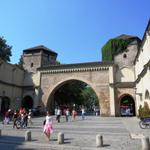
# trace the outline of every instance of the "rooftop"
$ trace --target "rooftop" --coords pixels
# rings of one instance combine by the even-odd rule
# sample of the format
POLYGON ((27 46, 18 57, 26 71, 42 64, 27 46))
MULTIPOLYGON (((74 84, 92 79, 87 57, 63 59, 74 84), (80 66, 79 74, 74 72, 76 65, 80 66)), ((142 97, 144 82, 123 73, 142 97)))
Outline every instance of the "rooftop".
POLYGON ((40 45, 33 47, 23 50, 23 52, 27 53, 25 52, 33 52, 37 51, 42 50, 49 53, 57 55, 57 53, 52 50, 48 48, 43 45, 40 45))

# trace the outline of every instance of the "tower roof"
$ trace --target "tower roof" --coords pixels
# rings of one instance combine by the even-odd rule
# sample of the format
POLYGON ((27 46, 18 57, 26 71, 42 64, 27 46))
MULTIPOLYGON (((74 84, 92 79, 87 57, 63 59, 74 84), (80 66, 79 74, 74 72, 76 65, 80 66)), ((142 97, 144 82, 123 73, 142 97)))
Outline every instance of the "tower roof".
POLYGON ((122 40, 131 39, 136 39, 141 40, 136 36, 134 36, 125 34, 121 34, 121 35, 116 37, 115 39, 124 39, 122 40))
POLYGON ((57 53, 52 50, 48 48, 43 45, 39 45, 37 46, 23 50, 24 53, 28 53, 33 52, 31 53, 36 52, 38 52, 42 50, 43 51, 47 53, 50 53, 54 55, 57 55, 57 53))

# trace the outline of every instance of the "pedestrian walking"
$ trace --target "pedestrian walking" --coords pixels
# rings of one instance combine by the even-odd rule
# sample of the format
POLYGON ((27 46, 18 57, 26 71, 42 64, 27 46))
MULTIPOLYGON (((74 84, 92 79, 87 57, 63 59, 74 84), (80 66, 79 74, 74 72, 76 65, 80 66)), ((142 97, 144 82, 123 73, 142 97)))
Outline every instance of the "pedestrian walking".
POLYGON ((60 122, 61 112, 60 108, 57 109, 57 114, 56 119, 58 122, 59 123, 60 122))
POLYGON ((23 115, 23 122, 22 126, 23 128, 27 128, 28 124, 28 114, 26 108, 23 115))
POLYGON ((77 114, 77 113, 74 108, 72 111, 72 120, 75 121, 77 114))
POLYGON ((45 135, 48 141, 50 141, 50 137, 53 132, 52 121, 52 117, 50 112, 47 112, 47 114, 45 120, 44 127, 43 128, 43 132, 45 135))
POLYGON ((57 109, 58 111, 57 106, 54 111, 55 116, 57 116, 57 109))
POLYGON ((9 124, 11 117, 11 109, 7 109, 9 110, 5 113, 5 115, 4 119, 2 123, 5 124, 9 124))
POLYGON ((82 107, 81 112, 82 120, 86 119, 85 118, 85 111, 84 107, 82 107))
POLYGON ((68 107, 65 112, 66 120, 66 122, 68 122, 70 113, 68 107))
POLYGON ((18 118, 19 114, 20 113, 16 110, 15 109, 13 116, 13 128, 17 128, 17 126, 16 122, 18 118))
POLYGON ((29 109, 28 118, 28 123, 30 126, 33 125, 32 118, 32 113, 31 109, 29 109))

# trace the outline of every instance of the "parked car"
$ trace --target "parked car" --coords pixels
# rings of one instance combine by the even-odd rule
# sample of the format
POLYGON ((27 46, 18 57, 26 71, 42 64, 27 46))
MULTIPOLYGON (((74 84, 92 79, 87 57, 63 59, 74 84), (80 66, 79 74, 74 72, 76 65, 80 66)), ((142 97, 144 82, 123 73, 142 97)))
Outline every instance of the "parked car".
POLYGON ((37 106, 37 107, 31 109, 33 116, 40 116, 41 114, 41 106, 37 106))
POLYGON ((133 116, 133 113, 131 112, 129 107, 122 107, 121 110, 121 116, 133 116))

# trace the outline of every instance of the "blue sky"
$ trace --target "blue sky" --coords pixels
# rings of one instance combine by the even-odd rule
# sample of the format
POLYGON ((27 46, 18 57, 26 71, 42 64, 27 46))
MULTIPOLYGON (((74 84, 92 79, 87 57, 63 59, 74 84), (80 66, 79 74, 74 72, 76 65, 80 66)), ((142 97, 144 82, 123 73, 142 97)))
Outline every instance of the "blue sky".
POLYGON ((13 46, 12 51, 11 63, 18 63, 20 56, 22 53, 23 49, 25 49, 39 45, 44 45, 58 53, 58 60, 62 63, 77 63, 97 61, 101 61, 101 49, 104 44, 111 38, 115 37, 121 34, 126 34, 138 36, 142 38, 150 16, 150 0, 0 0, 0 36, 2 36, 7 40, 7 44, 13 46))

